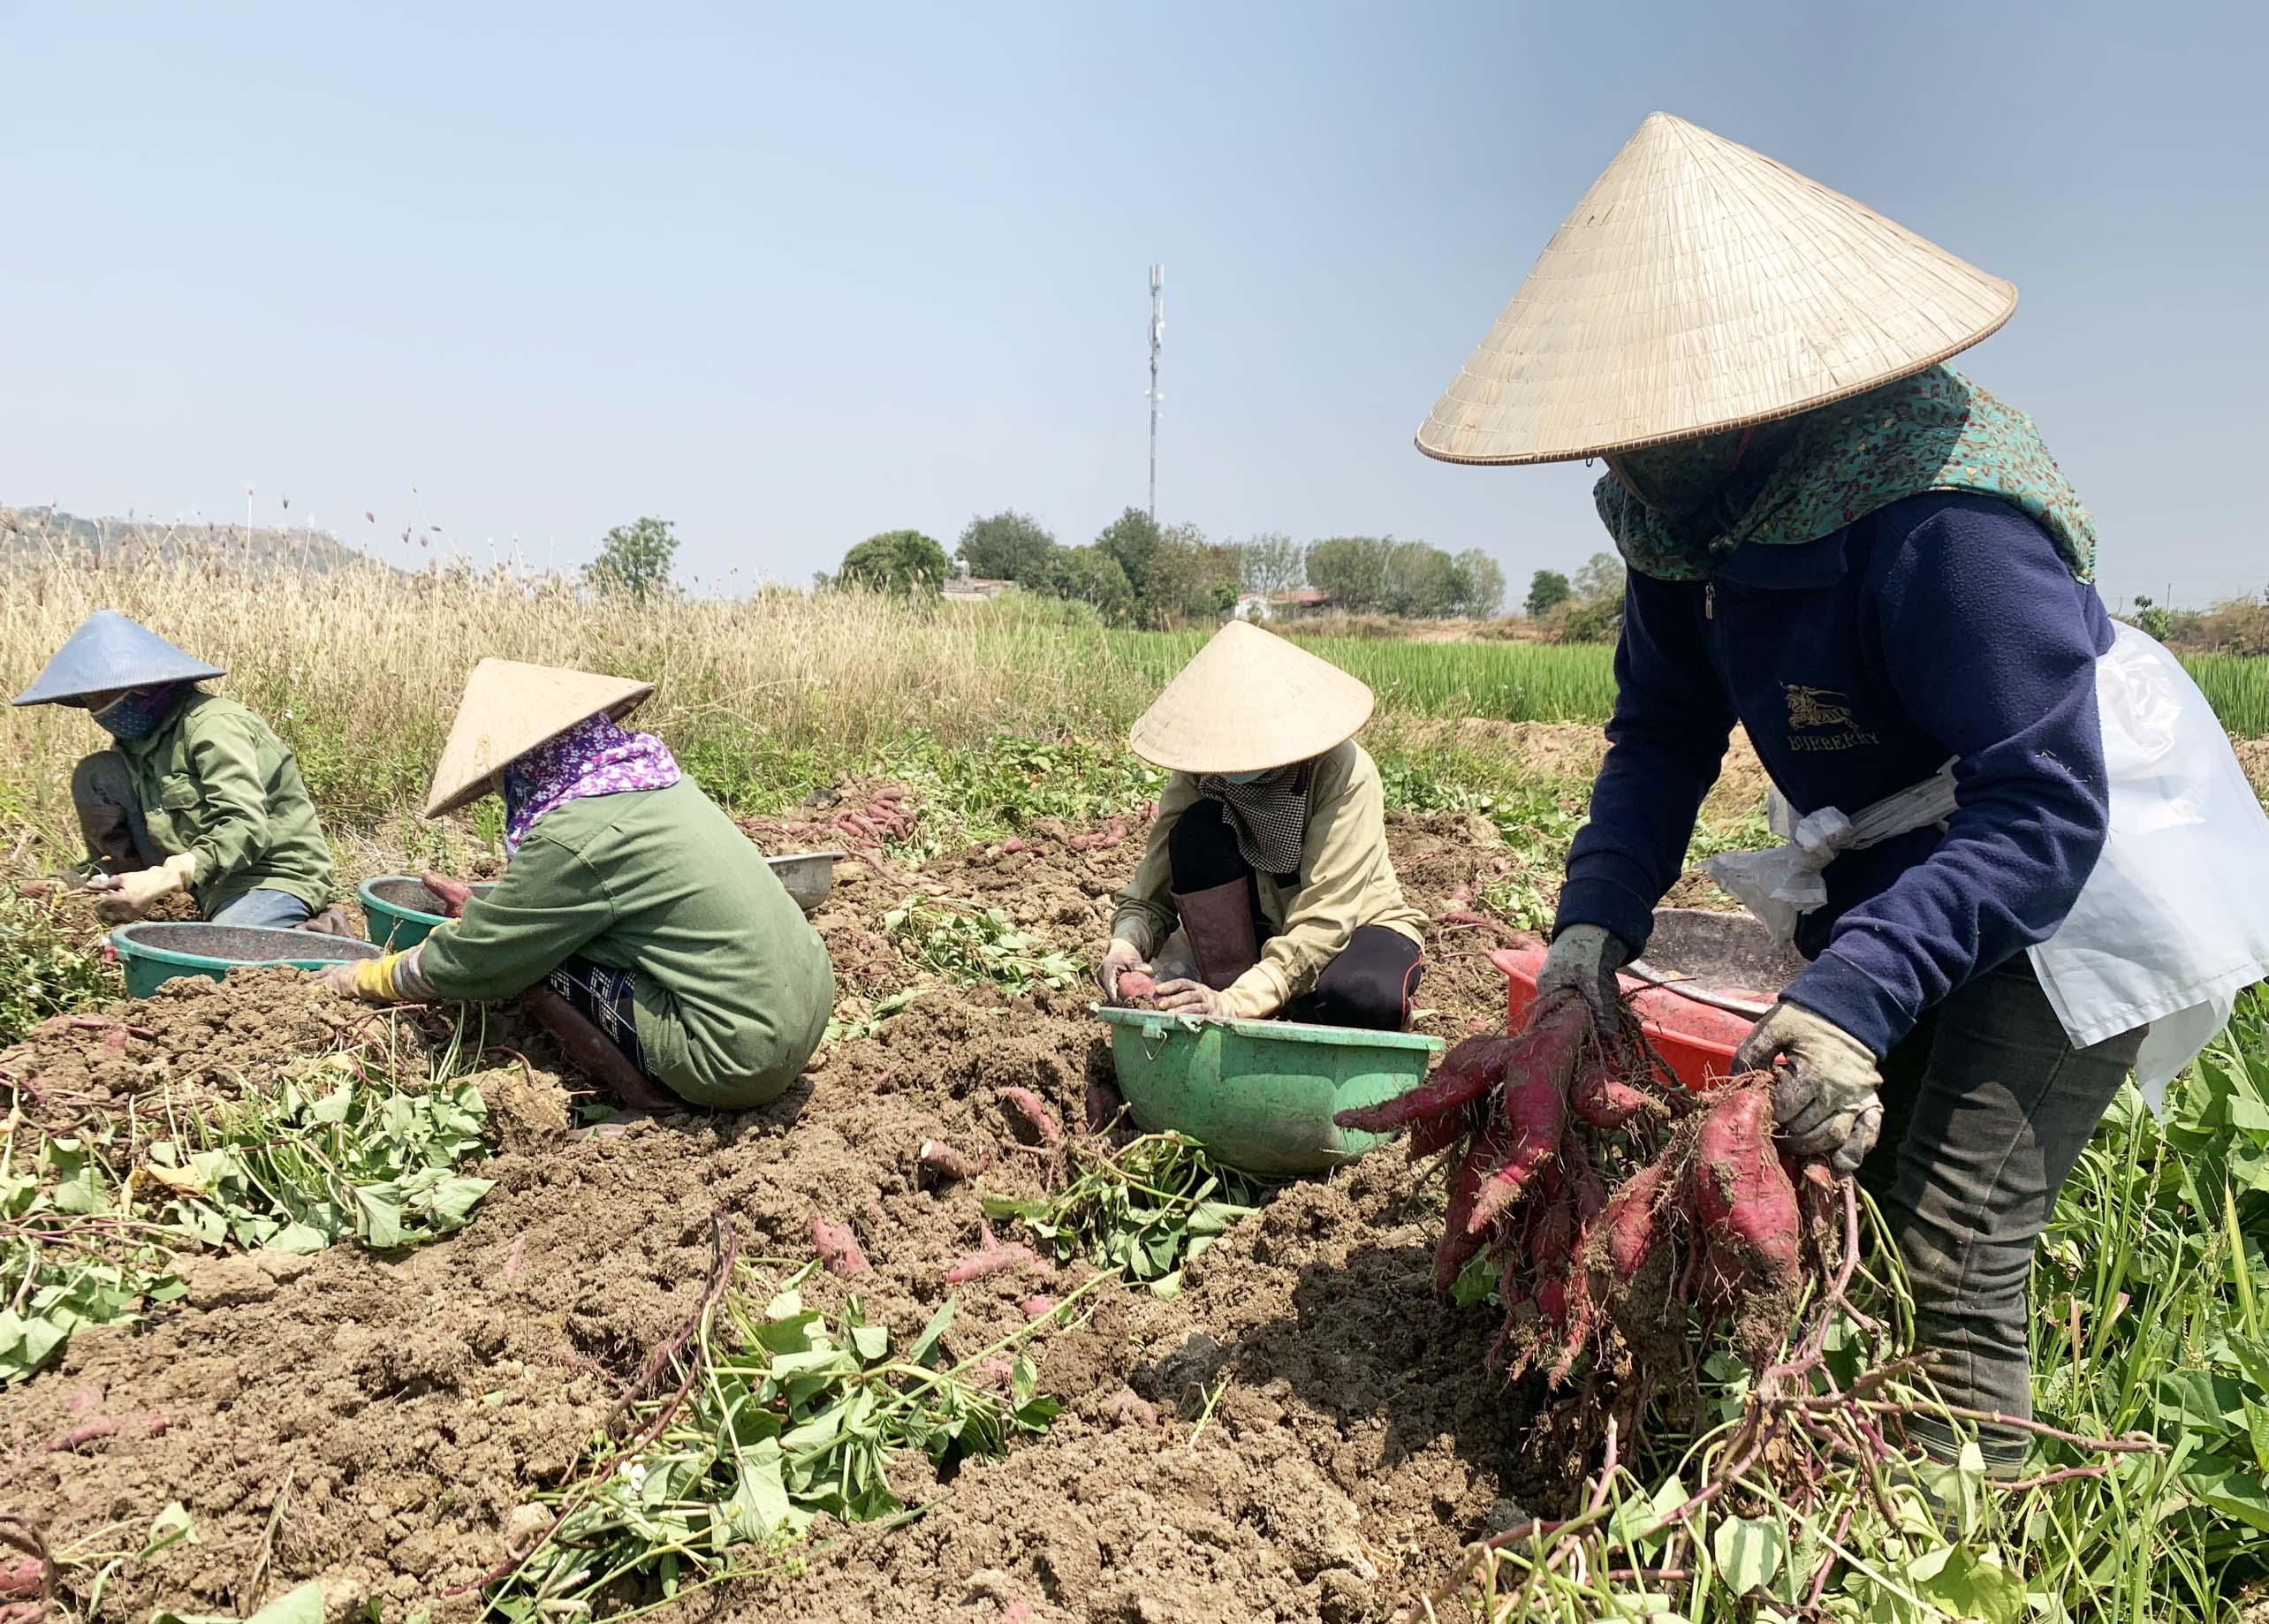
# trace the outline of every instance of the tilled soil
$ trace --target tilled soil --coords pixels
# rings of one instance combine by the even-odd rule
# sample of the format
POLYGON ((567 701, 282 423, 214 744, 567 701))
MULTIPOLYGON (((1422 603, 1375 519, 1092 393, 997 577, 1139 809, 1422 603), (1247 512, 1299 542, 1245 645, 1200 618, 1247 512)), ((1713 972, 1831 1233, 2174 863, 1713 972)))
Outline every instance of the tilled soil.
MULTIPOLYGON (((168 1501, 186 1506, 201 1537, 110 1575, 101 1613, 246 1613, 304 1579, 322 1578, 333 1621, 362 1606, 467 1618, 474 1604, 444 1594, 489 1570, 534 1491, 566 1483, 627 1379, 698 1301, 710 1266, 713 1214, 735 1225, 745 1255, 808 1256, 816 1214, 852 1224, 874 1269, 853 1282, 870 1317, 909 1335, 945 1296, 945 1268, 977 1241, 979 1189, 1037 1188, 1037 1159, 1019 1151, 997 1089, 1029 1087, 1075 1124, 1110 1059, 1082 989, 1009 999, 990 990, 934 989, 863 1038, 837 1045, 773 1108, 739 1116, 671 1118, 577 1137, 546 1051, 499 1016, 482 1084, 496 1119, 495 1188, 465 1233, 396 1258, 342 1246, 311 1259, 209 1257, 188 1267, 189 1295, 132 1326, 81 1330, 57 1367, 0 1397, 0 1506, 31 1514, 54 1550, 130 1550, 168 1501), (914 1150, 930 1137, 997 1158, 975 1185, 917 1177, 914 1150), (49 1446, 91 1414, 121 1418, 118 1430, 68 1452, 49 1446)), ((1323 1180, 1290 1187, 1191 1267, 1178 1299, 1106 1285, 1088 1320, 1036 1344, 1042 1385, 1067 1405, 1050 1434, 927 1489, 928 1514, 892 1529, 816 1529, 796 1577, 734 1581, 678 1605, 693 1617, 1234 1620, 1383 1619, 1453 1574, 1461 1545, 1552 1491, 1525 1446, 1533 1399, 1484 1372, 1489 1316, 1449 1312, 1427 1293, 1439 1197, 1391 1150, 1323 1180)), ((283 971, 168 990, 110 1013, 124 1027, 54 1024, 0 1059, 9 1074, 110 1104, 166 1077, 265 1079, 295 1054, 366 1040, 365 1014, 283 971)), ((993 846, 941 857, 914 879, 922 892, 998 907, 1038 938, 1091 960, 1140 841, 1109 826, 1036 830, 1019 851, 993 846)), ((1429 913, 1461 911, 1509 859, 1485 823, 1440 814, 1393 819, 1391 839, 1408 890, 1429 913)), ((855 998, 920 983, 881 926, 906 878, 854 861, 817 921, 855 998)), ((1467 925, 1430 944, 1426 1027, 1448 1037, 1502 1021, 1504 980, 1483 955, 1499 933, 1467 925)), ((965 1286, 952 1347, 975 1348, 1020 1324, 1035 1275, 1009 1273, 965 1286)), ((68 1597, 83 1605, 92 1570, 70 1570, 68 1597)))

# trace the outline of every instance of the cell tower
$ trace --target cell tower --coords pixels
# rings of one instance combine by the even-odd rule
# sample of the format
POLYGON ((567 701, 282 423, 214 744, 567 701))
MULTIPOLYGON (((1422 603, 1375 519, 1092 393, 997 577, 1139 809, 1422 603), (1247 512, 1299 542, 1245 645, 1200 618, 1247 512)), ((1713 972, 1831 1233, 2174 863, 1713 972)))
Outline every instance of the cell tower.
POLYGON ((1150 425, 1149 515, 1155 526, 1156 513, 1157 464, 1158 414, 1163 397, 1158 386, 1159 355, 1164 330, 1163 297, 1163 265, 1153 264, 1149 267, 1150 301, 1149 330, 1150 386, 1149 391, 1150 425))

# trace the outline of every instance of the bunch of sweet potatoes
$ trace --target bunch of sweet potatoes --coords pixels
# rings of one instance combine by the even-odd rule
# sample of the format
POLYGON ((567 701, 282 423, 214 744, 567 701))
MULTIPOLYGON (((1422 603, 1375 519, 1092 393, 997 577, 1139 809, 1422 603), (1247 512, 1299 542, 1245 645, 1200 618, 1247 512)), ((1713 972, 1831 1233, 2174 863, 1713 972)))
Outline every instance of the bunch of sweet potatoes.
POLYGON ((1472 1037, 1455 1046, 1423 1086, 1378 1105, 1339 1113, 1340 1126, 1371 1132, 1408 1131, 1412 1158, 1449 1151, 1449 1204, 1436 1260, 1434 1290, 1446 1295, 1472 1271, 1468 1291, 1492 1283, 1507 1316, 1499 1350, 1514 1371, 1538 1368, 1560 1381, 1585 1353, 1642 1350, 1692 1309, 1719 1317, 1750 1301, 1790 1308, 1804 1278, 1805 1222, 1791 1170, 1773 1147, 1770 1090, 1748 1079, 1698 1097, 1666 1080, 1633 1023, 1603 1035, 1581 997, 1567 992, 1539 1001, 1521 1032, 1472 1037))

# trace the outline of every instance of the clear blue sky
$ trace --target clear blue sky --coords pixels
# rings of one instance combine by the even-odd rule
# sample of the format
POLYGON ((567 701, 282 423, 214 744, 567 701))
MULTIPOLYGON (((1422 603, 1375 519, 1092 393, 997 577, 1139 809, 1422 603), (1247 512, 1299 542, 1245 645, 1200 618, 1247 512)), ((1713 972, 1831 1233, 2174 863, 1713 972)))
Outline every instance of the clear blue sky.
POLYGON ((0 187, 11 245, 0 292, 0 500, 164 517, 257 518, 306 517, 399 561, 404 525, 437 523, 457 543, 577 562, 609 524, 649 512, 678 522, 683 574, 804 579, 873 530, 915 525, 950 544, 971 514, 1015 505, 1079 543, 1144 492, 1145 264, 1163 261, 1169 282, 1159 513, 1222 537, 1384 532, 1494 552, 1514 581, 1599 547, 1582 467, 1463 470, 1423 459, 1411 434, 1568 209, 1648 110, 1668 110, 1786 161, 2020 285, 2017 316, 1964 364, 2034 415, 2101 522, 2107 596, 2166 589, 2185 603, 2269 584, 2257 497, 2269 383, 2269 21, 2257 6, 1903 4, 1193 5, 42 5, 0 0, 0 187))

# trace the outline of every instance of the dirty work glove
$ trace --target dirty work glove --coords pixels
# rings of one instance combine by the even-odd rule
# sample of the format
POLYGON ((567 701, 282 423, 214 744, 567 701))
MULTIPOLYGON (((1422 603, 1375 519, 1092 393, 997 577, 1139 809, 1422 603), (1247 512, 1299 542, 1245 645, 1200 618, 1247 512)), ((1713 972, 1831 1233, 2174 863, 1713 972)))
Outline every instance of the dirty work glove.
POLYGON ((1113 937, 1098 967, 1097 976, 1106 999, 1117 999, 1119 976, 1129 971, 1147 973, 1149 968, 1144 955, 1134 943, 1124 938, 1113 937))
POLYGON ((188 890, 195 870, 197 858, 190 852, 170 856, 161 864, 110 878, 106 885, 89 881, 89 888, 102 892, 95 907, 98 916, 109 922, 124 922, 141 919, 163 899, 188 890))
POLYGON ((1780 1137, 1798 1153, 1827 1157, 1838 1175, 1853 1173, 1874 1146, 1881 1126, 1880 1081, 1876 1058, 1865 1045, 1828 1020, 1800 1006, 1781 1001, 1757 1022, 1734 1058, 1737 1071, 1770 1070, 1773 1075, 1773 1109, 1780 1137))
POLYGON ((1620 1021, 1620 986, 1615 974, 1629 956, 1625 943, 1601 926, 1577 922, 1565 927, 1553 938, 1537 983, 1538 998, 1571 987, 1579 992, 1592 1012, 1597 1026, 1603 1030, 1615 1030, 1620 1021))
POLYGON ((1210 1019, 1263 1020, 1275 1013, 1274 1006, 1266 1005, 1265 996, 1240 991, 1234 983, 1230 989, 1218 990, 1200 979, 1177 979, 1159 983, 1155 990, 1155 1007, 1165 1013, 1210 1019))
POLYGON ((404 1000, 406 990, 399 985, 397 978, 411 952, 388 953, 381 957, 331 964, 318 974, 324 986, 334 994, 375 1005, 388 1005, 404 1000))

